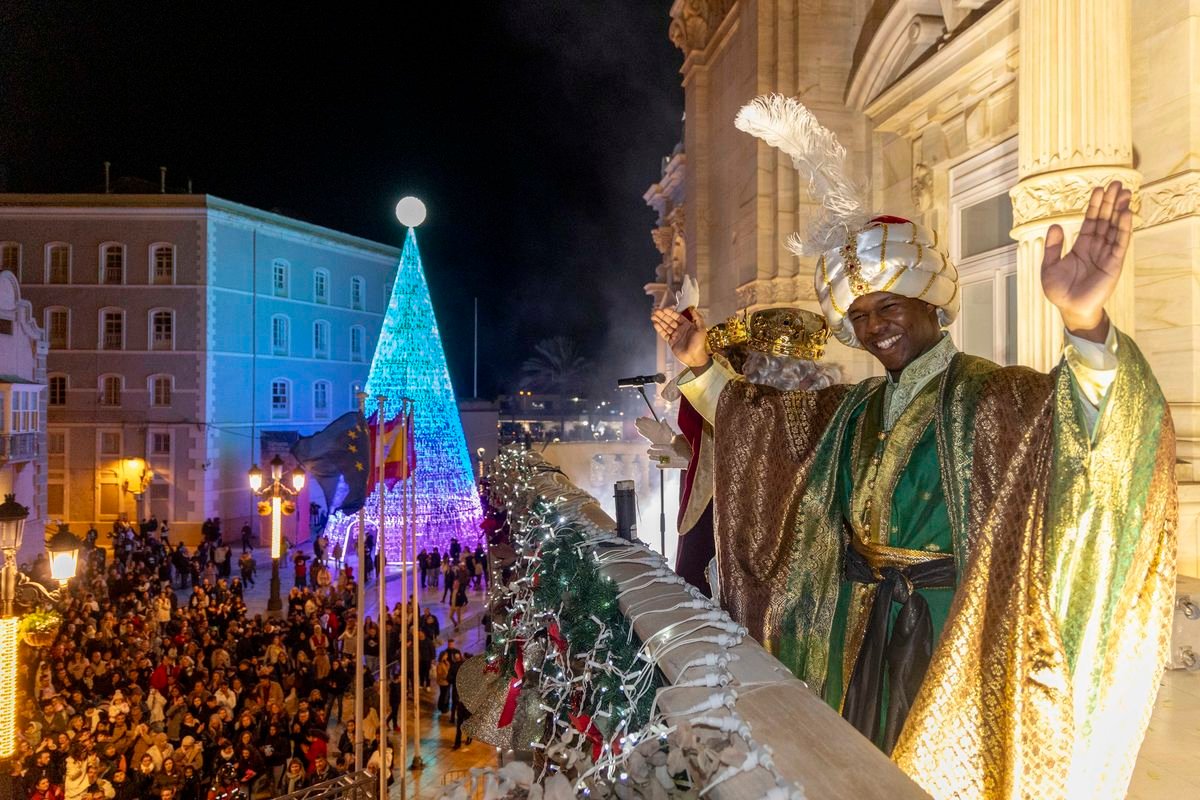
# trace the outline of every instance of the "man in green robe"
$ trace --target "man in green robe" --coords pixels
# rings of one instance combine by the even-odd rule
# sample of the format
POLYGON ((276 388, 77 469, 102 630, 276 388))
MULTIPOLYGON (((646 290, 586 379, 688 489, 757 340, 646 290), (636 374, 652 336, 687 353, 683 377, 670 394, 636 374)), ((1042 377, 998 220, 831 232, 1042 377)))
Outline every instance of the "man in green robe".
POLYGON ((782 393, 736 380, 705 352, 703 328, 669 309, 655 311, 652 323, 692 374, 680 380, 681 390, 716 429, 716 539, 722 604, 776 655, 936 798, 1123 797, 1163 668, 1174 583, 1174 436, 1164 398, 1135 344, 1110 324, 1103 309, 1117 282, 1131 233, 1130 192, 1117 183, 1094 190, 1078 240, 1066 255, 1059 226, 1048 232, 1042 271, 1043 292, 1062 314, 1067 336, 1063 362, 1049 376, 959 353, 944 330, 958 311, 958 275, 924 228, 897 217, 877 217, 819 258, 816 289, 832 333, 878 358, 887 376, 818 391, 782 393))

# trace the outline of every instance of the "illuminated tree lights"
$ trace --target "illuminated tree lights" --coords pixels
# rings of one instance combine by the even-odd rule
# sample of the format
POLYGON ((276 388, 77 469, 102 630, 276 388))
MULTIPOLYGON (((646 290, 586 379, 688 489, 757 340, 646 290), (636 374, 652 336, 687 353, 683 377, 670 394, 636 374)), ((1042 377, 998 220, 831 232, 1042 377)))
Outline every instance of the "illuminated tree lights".
MULTIPOLYGON (((454 393, 414 231, 409 228, 366 385, 366 415, 374 414, 377 395, 387 397, 382 417, 390 422, 399 414, 402 397, 415 401, 414 425, 417 466, 415 473, 415 521, 419 547, 446 547, 452 536, 471 543, 480 533, 481 508, 454 393)), ((400 516, 402 508, 401 483, 385 494, 386 556, 389 561, 401 560, 400 516)), ((333 544, 350 542, 357 524, 357 517, 335 513, 327 526, 333 544)), ((378 497, 374 491, 365 504, 369 529, 376 528, 378 497)))

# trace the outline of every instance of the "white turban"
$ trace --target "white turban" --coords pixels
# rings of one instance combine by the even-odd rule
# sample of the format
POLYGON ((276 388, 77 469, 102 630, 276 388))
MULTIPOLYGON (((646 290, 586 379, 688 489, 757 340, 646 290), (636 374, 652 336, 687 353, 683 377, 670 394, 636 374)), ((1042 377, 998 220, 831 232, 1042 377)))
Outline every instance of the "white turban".
POLYGON ((959 309, 958 275, 954 265, 935 247, 936 239, 928 229, 897 217, 877 217, 858 231, 849 235, 845 246, 828 250, 819 257, 815 275, 816 294, 832 333, 845 345, 861 348, 852 326, 844 319, 855 298, 874 292, 888 292, 924 301, 937 307, 940 324, 947 327, 955 318, 959 309))

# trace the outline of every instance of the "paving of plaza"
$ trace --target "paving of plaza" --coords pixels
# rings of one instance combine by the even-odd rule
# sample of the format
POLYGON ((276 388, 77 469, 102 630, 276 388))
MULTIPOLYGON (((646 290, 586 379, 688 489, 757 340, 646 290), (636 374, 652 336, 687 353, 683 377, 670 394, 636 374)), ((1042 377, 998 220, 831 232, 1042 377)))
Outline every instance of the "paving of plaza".
MULTIPOLYGON (((453 750, 455 728, 448 713, 443 721, 436 712, 436 687, 422 693, 420 714, 421 752, 425 767, 419 771, 405 770, 406 790, 403 796, 410 798, 433 798, 447 777, 452 780, 463 775, 472 768, 496 765, 496 749, 479 741, 453 750)), ((485 635, 480 623, 484 605, 484 592, 471 589, 460 629, 457 634, 449 623, 449 604, 441 601, 442 589, 422 589, 419 600, 422 608, 432 609, 441 626, 443 646, 448 637, 454 637, 457 647, 465 653, 476 654, 484 651, 485 635)), ((258 565, 255 584, 246 590, 244 596, 250 614, 265 613, 269 599, 271 566, 268 549, 259 548, 254 551, 258 565)), ((387 605, 392 608, 404 595, 399 567, 389 567, 386 584, 387 605)), ((284 558, 280 565, 280 593, 286 609, 286 597, 294 582, 290 559, 284 558)), ((366 588, 365 613, 369 617, 378 618, 378 584, 374 580, 366 588)), ((389 795, 392 800, 402 797, 398 770, 397 780, 389 795)), ((336 742, 342 731, 340 725, 331 730, 331 740, 336 742)), ((413 751, 410 731, 406 759, 411 762, 413 751)), ((399 749, 398 735, 393 732, 393 745, 398 759, 399 749)), ((190 590, 180 590, 184 599, 190 590)), ((410 721, 412 712, 410 699, 409 711, 410 721)), ((411 572, 408 586, 412 585, 411 572)))

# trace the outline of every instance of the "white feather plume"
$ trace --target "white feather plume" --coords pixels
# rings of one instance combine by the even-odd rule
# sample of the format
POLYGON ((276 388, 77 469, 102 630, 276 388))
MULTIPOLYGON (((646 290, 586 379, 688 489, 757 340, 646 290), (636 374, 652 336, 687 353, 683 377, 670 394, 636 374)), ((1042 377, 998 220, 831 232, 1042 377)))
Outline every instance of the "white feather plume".
POLYGON ((846 173, 846 150, 838 141, 834 133, 821 125, 811 111, 798 101, 778 94, 760 96, 742 108, 735 118, 735 127, 763 140, 791 157, 795 168, 808 181, 810 194, 822 204, 822 211, 813 222, 805 240, 794 234, 789 238, 788 247, 799 255, 820 253, 844 243, 848 232, 860 228, 870 217, 864 192, 846 173))

